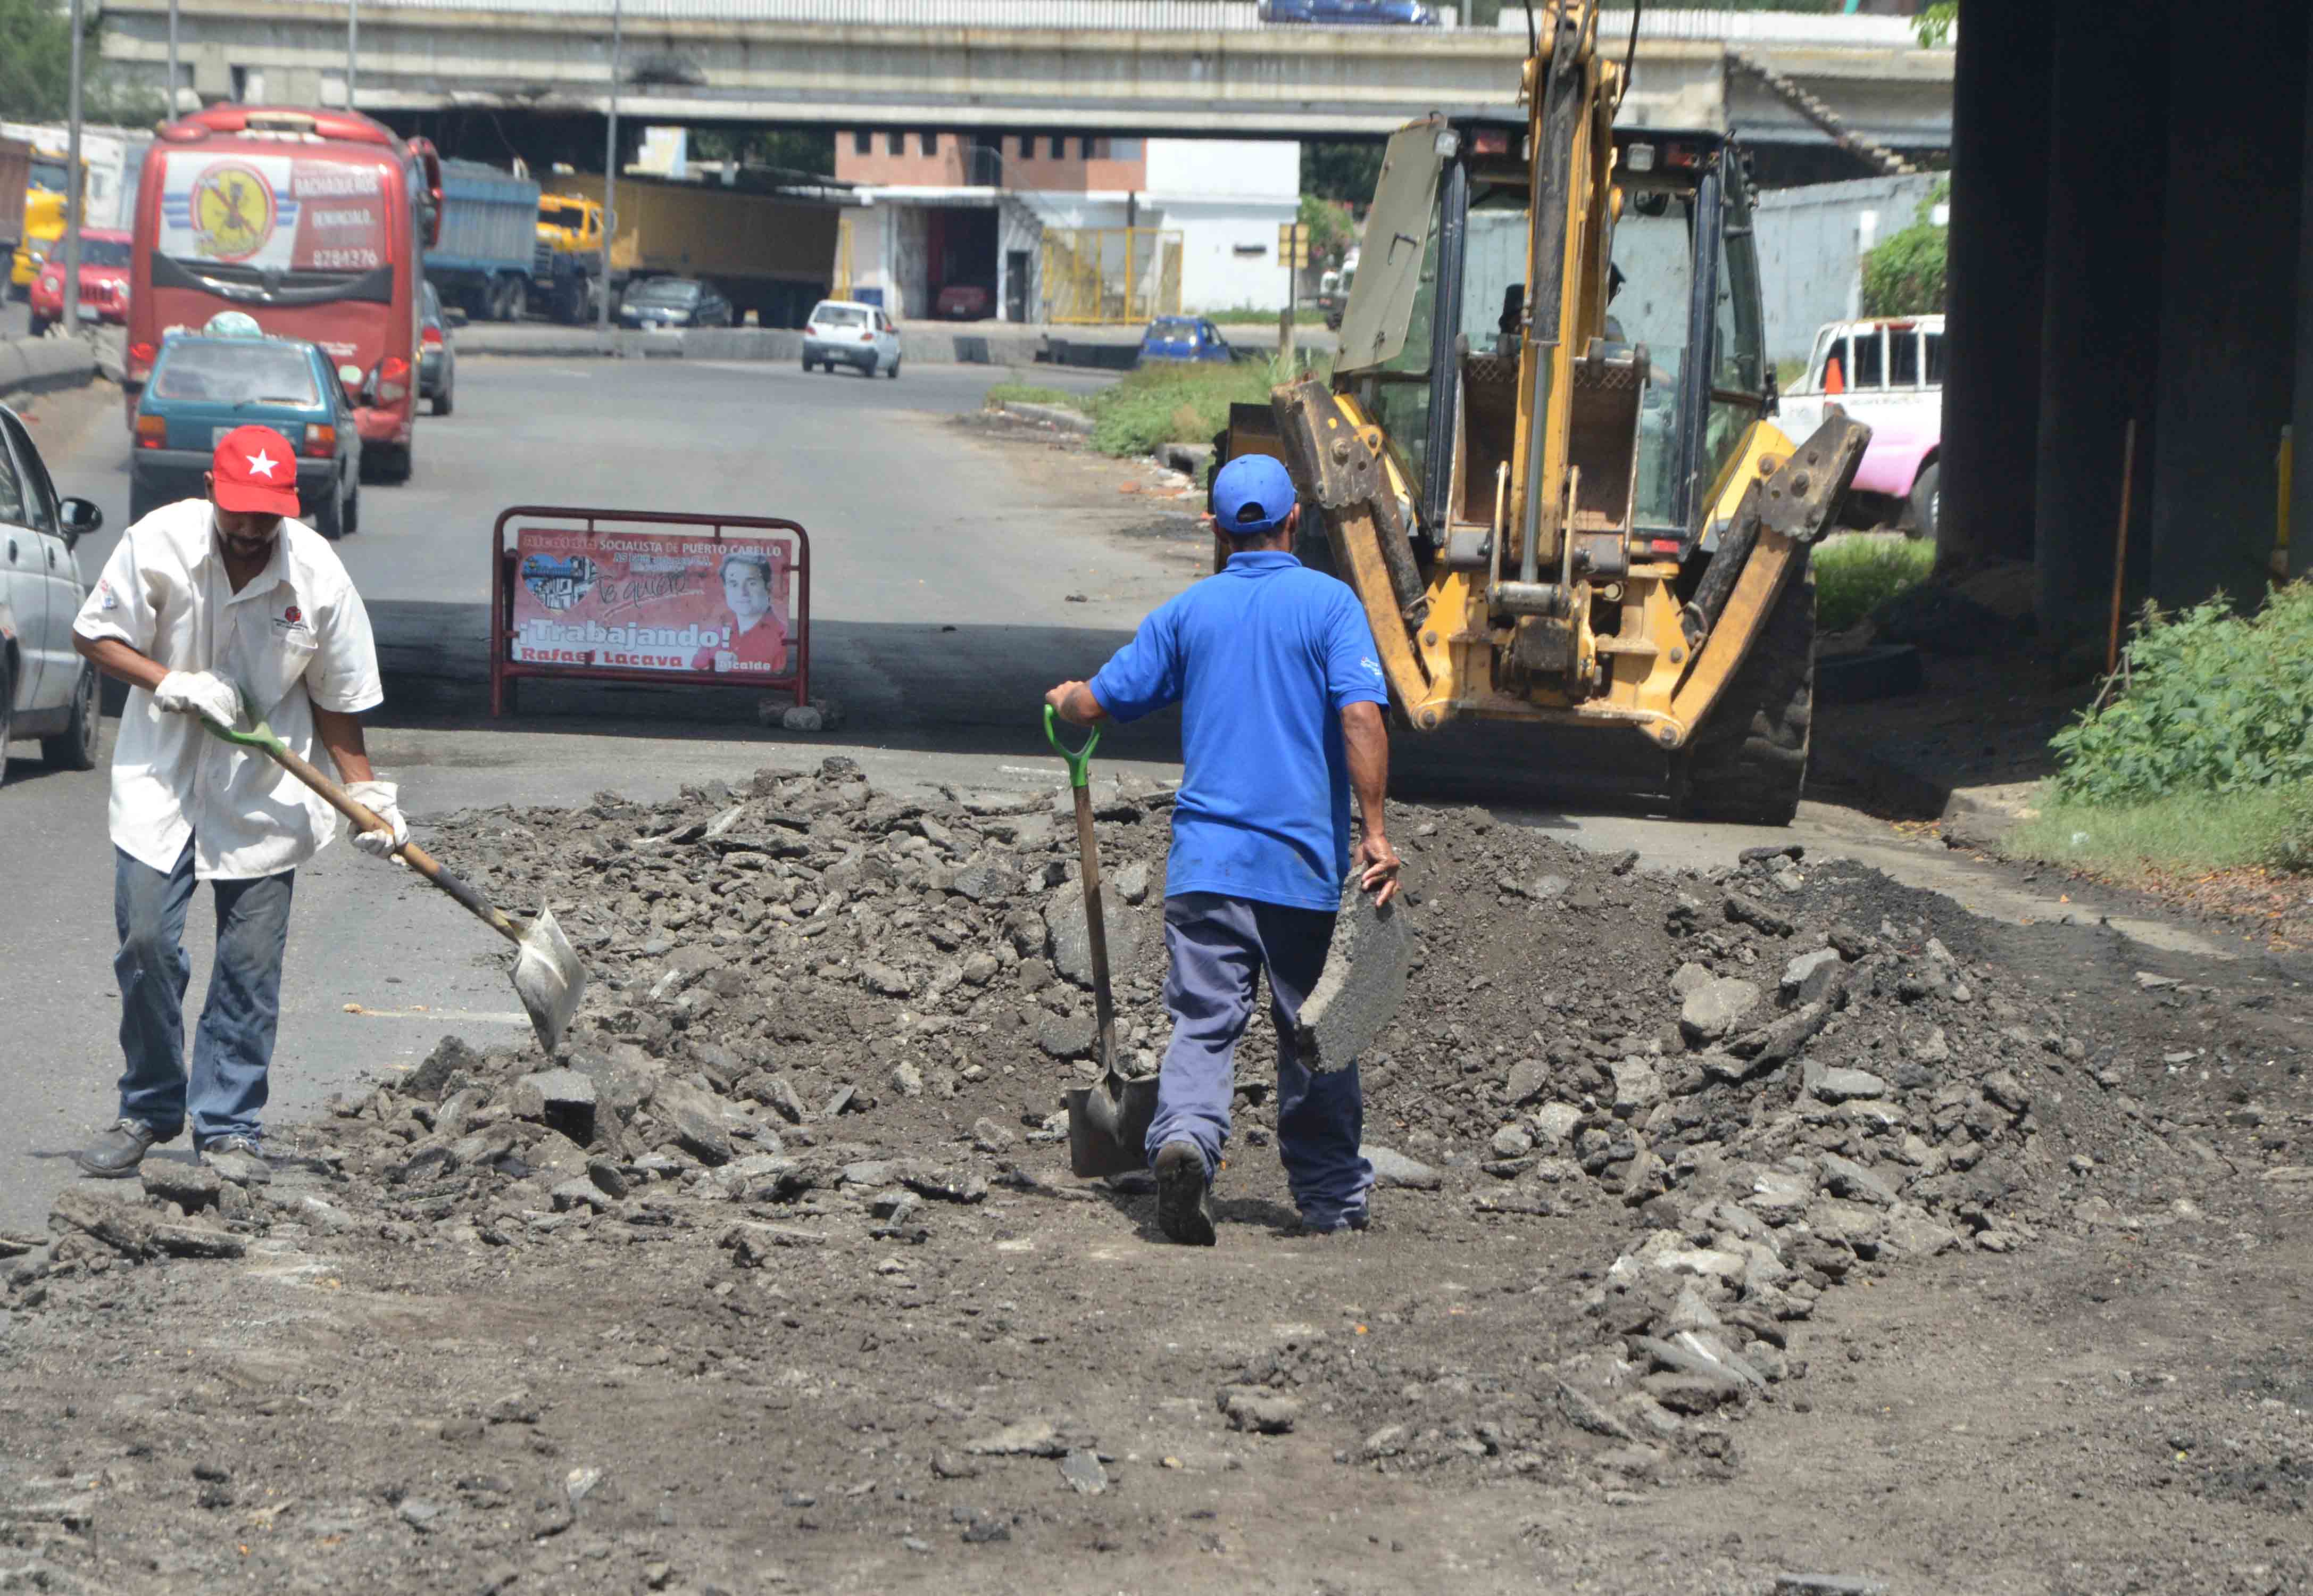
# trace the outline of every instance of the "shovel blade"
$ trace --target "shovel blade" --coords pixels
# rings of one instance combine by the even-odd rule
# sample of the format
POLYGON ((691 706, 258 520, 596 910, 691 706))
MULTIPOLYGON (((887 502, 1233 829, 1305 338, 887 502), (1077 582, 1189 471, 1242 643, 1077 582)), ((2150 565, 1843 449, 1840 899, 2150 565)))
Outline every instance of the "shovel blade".
POLYGON ((1067 1097, 1072 1173, 1078 1178, 1095 1178, 1145 1169, 1149 1166, 1145 1142, 1157 1106, 1157 1080, 1154 1078, 1129 1080, 1108 1074, 1089 1087, 1069 1089, 1067 1097))
POLYGON ((512 980, 543 1048, 550 1054, 558 1045, 583 999, 585 983, 585 966, 550 910, 544 906, 530 923, 520 944, 512 980))

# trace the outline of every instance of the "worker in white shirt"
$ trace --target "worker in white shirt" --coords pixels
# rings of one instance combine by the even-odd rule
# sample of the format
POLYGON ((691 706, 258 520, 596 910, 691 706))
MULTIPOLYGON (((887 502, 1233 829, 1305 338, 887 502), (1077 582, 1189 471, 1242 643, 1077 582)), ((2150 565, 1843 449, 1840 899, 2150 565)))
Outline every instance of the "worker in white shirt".
POLYGON ((409 838, 391 783, 375 780, 357 716, 383 699, 374 646, 365 606, 330 543, 296 519, 295 453, 277 431, 243 425, 216 442, 207 497, 159 508, 128 527, 75 622, 75 648, 103 672, 130 684, 112 762, 110 831, 116 851, 115 901, 124 1059, 117 1122, 75 1157, 89 1175, 133 1176, 148 1149, 179 1136, 189 1114, 196 1152, 234 1180, 266 1179, 261 1138, 294 872, 334 834, 335 811, 266 756, 206 733, 203 719, 231 727, 260 719, 299 754, 318 762, 317 742, 353 795, 387 825, 353 839, 364 851, 385 857, 409 838), (184 1064, 183 1002, 191 968, 181 938, 197 880, 213 884, 218 924, 214 971, 194 1040, 189 1083, 184 1064))

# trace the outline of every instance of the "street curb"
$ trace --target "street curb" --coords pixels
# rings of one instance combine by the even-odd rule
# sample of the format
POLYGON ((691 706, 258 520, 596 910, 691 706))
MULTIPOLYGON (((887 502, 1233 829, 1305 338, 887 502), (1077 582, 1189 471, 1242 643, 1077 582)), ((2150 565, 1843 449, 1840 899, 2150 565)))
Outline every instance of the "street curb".
POLYGON ((88 384, 99 373, 94 348, 79 339, 42 337, 0 340, 0 397, 45 392, 88 384))
POLYGON ((991 407, 999 413, 1019 420, 1048 426, 1057 429, 1087 436, 1093 432, 1095 425, 1093 419, 1079 412, 1056 406, 1018 401, 1005 401, 991 407))

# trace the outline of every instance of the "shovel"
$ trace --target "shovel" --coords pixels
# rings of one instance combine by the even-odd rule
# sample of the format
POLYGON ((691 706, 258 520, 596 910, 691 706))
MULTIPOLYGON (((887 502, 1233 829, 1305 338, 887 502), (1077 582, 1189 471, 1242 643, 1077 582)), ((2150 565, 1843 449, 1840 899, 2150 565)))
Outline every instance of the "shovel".
POLYGON ((1156 1079, 1128 1080, 1118 1069, 1113 1003, 1093 813, 1088 787, 1089 759, 1100 735, 1095 728, 1080 749, 1072 752, 1060 740, 1056 712, 1047 705, 1043 719, 1048 740, 1067 765, 1074 797, 1093 977, 1101 1074, 1090 1087, 1070 1089, 1066 1095, 1072 1172, 1078 1178, 1107 1177, 1147 1168, 1146 1136, 1157 1107, 1156 1079))
MULTIPOLYGON (((550 1054, 558 1045, 583 998, 585 978, 583 964, 547 907, 525 928, 490 904, 475 887, 450 871, 416 843, 405 843, 394 852, 403 862, 514 945, 518 951, 513 983, 543 1048, 550 1054)), ((263 720, 244 693, 243 712, 252 728, 243 731, 224 727, 203 716, 205 728, 224 740, 261 752, 325 799, 361 832, 386 829, 380 818, 284 744, 263 720)))

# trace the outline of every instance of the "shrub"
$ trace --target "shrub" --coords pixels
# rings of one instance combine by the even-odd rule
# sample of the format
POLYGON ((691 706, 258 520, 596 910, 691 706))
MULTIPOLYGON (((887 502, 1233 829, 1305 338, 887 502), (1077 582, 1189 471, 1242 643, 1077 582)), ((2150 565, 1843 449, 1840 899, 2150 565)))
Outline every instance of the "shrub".
POLYGON ((1862 264, 1861 312, 1868 317, 1936 313, 1945 310, 1948 227, 1936 225, 1929 219, 1931 207, 1948 199, 1949 180, 1936 184, 1911 225, 1895 234, 1865 255, 1862 264))
POLYGON ((2275 591, 2255 617, 2237 615, 2221 595, 2172 616, 2148 606, 2126 647, 2125 688, 2052 739, 2062 764, 2054 781, 2062 800, 2123 806, 2188 793, 2228 794, 2313 780, 2313 583, 2300 582, 2275 591))

